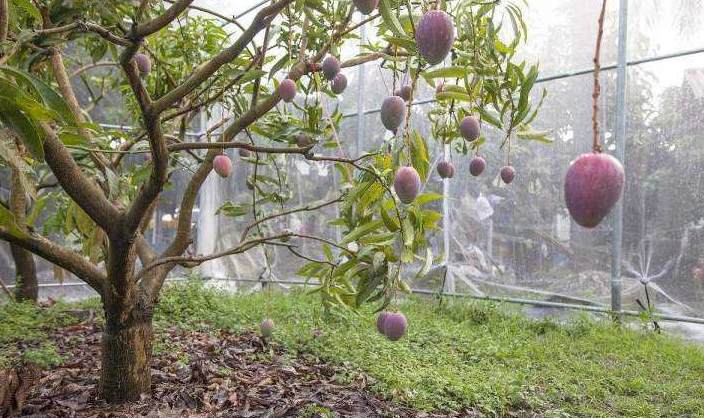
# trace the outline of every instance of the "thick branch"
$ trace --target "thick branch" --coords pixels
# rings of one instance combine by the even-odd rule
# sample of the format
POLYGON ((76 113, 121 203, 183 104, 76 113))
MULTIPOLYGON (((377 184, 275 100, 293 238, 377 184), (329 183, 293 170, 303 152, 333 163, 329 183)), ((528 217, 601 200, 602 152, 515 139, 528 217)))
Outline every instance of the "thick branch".
POLYGON ((4 42, 7 38, 8 33, 9 17, 9 10, 8 0, 0 0, 0 42, 4 42))
POLYGON ((56 134, 46 123, 40 123, 45 135, 44 146, 45 158, 54 175, 68 195, 103 229, 109 234, 113 231, 115 220, 119 219, 121 214, 104 195, 99 187, 88 177, 82 171, 56 134))
POLYGON ((239 55, 255 37, 257 33, 264 29, 269 21, 279 13, 282 9, 294 0, 279 0, 278 2, 264 8, 259 11, 248 29, 229 47, 208 61, 202 64, 181 84, 154 103, 155 112, 160 113, 184 97, 191 92, 216 72, 223 66, 239 56, 239 55))
POLYGON ((71 272, 84 281, 100 294, 103 294, 105 284, 107 279, 103 271, 77 253, 60 246, 49 240, 39 235, 33 233, 20 237, 16 236, 1 228, 0 229, 0 239, 7 241, 35 254, 54 264, 71 272))
POLYGON ((129 48, 121 55, 121 64, 139 104, 143 117, 152 155, 152 169, 148 180, 140 189, 137 196, 128 210, 123 232, 128 237, 132 237, 149 208, 162 190, 167 180, 168 162, 168 151, 162 130, 159 115, 153 111, 153 103, 139 76, 137 67, 133 59, 134 53, 134 48, 129 48))

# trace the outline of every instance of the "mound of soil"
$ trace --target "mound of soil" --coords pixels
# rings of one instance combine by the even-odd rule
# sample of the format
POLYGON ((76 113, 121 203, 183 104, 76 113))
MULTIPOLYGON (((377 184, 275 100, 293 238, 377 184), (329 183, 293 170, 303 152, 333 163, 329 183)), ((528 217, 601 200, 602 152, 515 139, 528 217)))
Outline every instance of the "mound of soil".
MULTIPOLYGON (((96 388, 99 371, 101 328, 92 318, 82 323, 58 330, 52 338, 66 361, 56 369, 43 371, 32 380, 30 389, 25 383, 15 400, 14 412, 29 417, 83 417, 100 418, 145 417, 415 417, 477 416, 471 411, 453 414, 432 414, 416 411, 376 396, 368 388, 374 382, 368 376, 340 367, 322 363, 311 357, 302 355, 289 355, 280 345, 266 343, 255 333, 234 334, 222 331, 215 333, 186 331, 176 327, 158 330, 152 367, 152 393, 132 404, 113 406, 103 402, 97 397, 96 388)), ((13 371, 20 377, 25 373, 21 368, 13 371)))

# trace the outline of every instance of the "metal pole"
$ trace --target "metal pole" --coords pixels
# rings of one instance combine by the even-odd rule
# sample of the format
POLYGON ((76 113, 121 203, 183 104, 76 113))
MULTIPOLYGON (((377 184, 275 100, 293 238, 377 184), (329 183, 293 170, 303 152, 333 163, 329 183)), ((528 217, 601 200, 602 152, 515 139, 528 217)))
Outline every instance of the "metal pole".
MULTIPOLYGON (((628 0, 620 0, 619 10, 618 55, 616 106, 617 110, 615 136, 615 157, 623 163, 625 156, 625 144, 627 106, 626 99, 627 77, 627 32, 628 0)), ((612 220, 612 253, 611 276, 611 308, 614 313, 614 319, 618 321, 622 320, 621 290, 622 286, 621 270, 622 256, 622 245, 623 195, 614 208, 612 220)))
MULTIPOLYGON (((356 155, 361 155, 361 151, 363 146, 364 116, 364 102, 363 98, 365 73, 365 65, 363 64, 358 66, 358 77, 357 100, 357 132, 355 150, 356 155)), ((360 42, 359 46, 360 54, 363 50, 363 46, 366 41, 366 23, 360 27, 360 42)))
MULTIPOLYGON (((446 270, 445 287, 442 291, 453 293, 455 292, 455 279, 449 267, 450 259, 450 233, 451 223, 449 207, 450 179, 444 177, 443 182, 443 231, 444 263, 446 270)), ((445 144, 443 151, 445 161, 449 161, 450 148, 450 144, 445 144)))

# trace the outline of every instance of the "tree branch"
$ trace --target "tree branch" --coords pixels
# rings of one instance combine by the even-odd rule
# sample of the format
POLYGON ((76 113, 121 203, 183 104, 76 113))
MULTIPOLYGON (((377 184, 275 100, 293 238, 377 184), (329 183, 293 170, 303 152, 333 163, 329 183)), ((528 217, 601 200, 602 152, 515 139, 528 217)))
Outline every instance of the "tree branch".
POLYGON ((54 130, 45 123, 39 123, 45 135, 44 145, 45 159, 54 175, 68 195, 102 228, 110 235, 115 226, 115 221, 121 217, 121 212, 109 202, 99 187, 88 177, 82 171, 56 134, 54 130))
POLYGON ((230 62, 237 57, 241 53, 260 31, 264 29, 269 21, 274 17, 287 5, 294 0, 279 0, 278 2, 264 8, 259 11, 247 30, 240 35, 240 36, 231 46, 198 67, 194 71, 184 82, 163 96, 154 103, 154 109, 156 113, 161 113, 173 104, 184 97, 191 92, 216 72, 224 65, 230 62))
POLYGON ((22 236, 17 236, 10 233, 6 230, 0 227, 0 239, 7 241, 35 254, 54 264, 71 272, 84 281, 100 294, 102 295, 104 291, 104 286, 107 281, 105 273, 96 266, 77 253, 60 246, 56 244, 48 239, 36 234, 32 233, 22 236))
POLYGON ((241 235, 240 241, 243 241, 246 237, 251 229, 260 224, 265 222, 279 217, 286 216, 291 214, 300 212, 317 210, 322 208, 342 201, 342 196, 337 198, 329 201, 314 205, 309 205, 302 207, 289 210, 266 216, 250 224, 246 227, 241 235))
POLYGON ((139 40, 157 32, 168 25, 178 17, 183 11, 187 9, 194 0, 179 0, 174 2, 172 6, 161 15, 150 21, 136 26, 133 30, 131 36, 132 40, 139 40))

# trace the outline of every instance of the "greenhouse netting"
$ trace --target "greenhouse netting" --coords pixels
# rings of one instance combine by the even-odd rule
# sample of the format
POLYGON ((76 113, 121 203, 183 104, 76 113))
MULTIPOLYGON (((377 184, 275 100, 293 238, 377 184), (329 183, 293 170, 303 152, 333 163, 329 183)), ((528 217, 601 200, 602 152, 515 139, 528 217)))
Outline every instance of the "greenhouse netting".
MULTIPOLYGON (((481 152, 487 160, 487 173, 478 179, 469 175, 467 157, 432 140, 431 168, 444 157, 456 164, 455 178, 444 181, 433 171, 423 189, 443 196, 431 206, 445 215, 441 228, 429 236, 434 262, 428 275, 411 276, 423 264, 408 270, 414 290, 459 293, 482 297, 513 298, 608 309, 614 306, 636 312, 644 298, 643 283, 648 281, 660 313, 690 317, 704 317, 704 148, 702 144, 704 100, 704 23, 697 17, 704 6, 700 0, 643 0, 636 2, 609 3, 602 50, 602 86, 600 122, 606 152, 622 155, 627 175, 623 205, 595 230, 584 230, 571 220, 564 203, 563 180, 571 160, 589 150, 591 129, 592 60, 598 10, 591 2, 530 0, 525 19, 531 33, 523 53, 528 61, 539 63, 541 72, 533 101, 547 93, 534 128, 551 131, 551 144, 513 140, 510 161, 519 174, 511 185, 502 184, 497 174, 507 158, 497 133, 486 127, 489 140, 481 152)), ((342 118, 334 137, 339 155, 350 156, 375 149, 391 135, 379 123, 379 105, 395 86, 390 72, 373 63, 343 70, 350 86, 341 97, 322 96, 324 118, 342 118)), ((211 173, 199 195, 193 253, 206 254, 231 248, 252 220, 249 216, 228 217, 226 204, 251 199, 247 177, 253 165, 235 163, 235 175, 224 180, 211 173)), ((198 269, 201 276, 223 280, 233 287, 252 286, 251 281, 286 286, 303 279, 295 275, 303 262, 281 247, 259 247, 253 251, 208 262, 198 269)), ((332 163, 282 157, 267 176, 287 176, 293 186, 290 207, 313 205, 335 198, 340 177, 332 163)), ((146 238, 159 251, 173 238, 178 215, 178 203, 190 173, 186 169, 172 176, 172 186, 161 197, 146 238)), ((337 203, 324 207, 325 216, 297 213, 282 219, 279 225, 294 231, 319 235, 334 242, 340 239, 340 228, 325 222, 339 211, 337 203)), ((88 288, 74 285, 75 279, 41 262, 42 297, 88 295, 88 288)), ((247 22, 263 2, 208 0, 195 3, 247 22)), ((205 113, 189 128, 188 136, 195 141, 207 141, 221 132, 224 109, 205 113)), ((130 116, 116 111, 109 101, 90 111, 94 121, 129 130, 130 116)), ((435 88, 421 81, 412 114, 423 116, 432 110, 435 88)), ((370 25, 358 27, 359 43, 339 51, 343 60, 356 56, 375 33, 370 25)), ((10 285, 14 267, 6 244, 0 244, 0 276, 10 285)), ((427 118, 413 117, 410 124, 423 136, 433 136, 427 118)), ((305 242, 301 252, 320 253, 321 244, 305 242)), ((234 162, 239 158, 235 150, 228 151, 234 162)), ((89 92, 83 88, 80 99, 87 99, 89 92)), ((290 112, 300 111, 293 105, 287 105, 290 112)), ((174 279, 190 273, 179 271, 174 279)))

